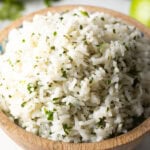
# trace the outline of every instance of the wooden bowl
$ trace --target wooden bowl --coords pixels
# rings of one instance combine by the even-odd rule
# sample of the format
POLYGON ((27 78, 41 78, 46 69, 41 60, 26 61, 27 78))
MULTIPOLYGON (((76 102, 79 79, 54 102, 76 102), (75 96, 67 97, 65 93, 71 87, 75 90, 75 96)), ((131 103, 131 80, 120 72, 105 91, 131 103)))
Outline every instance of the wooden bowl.
MULTIPOLYGON (((15 124, 11 121, 9 119, 1 110, 0 112, 0 126, 7 135, 11 138, 18 144, 27 150, 96 150, 117 149, 125 149, 123 150, 133 149, 147 133, 150 133, 150 118, 146 120, 137 127, 125 134, 109 139, 100 142, 90 143, 77 143, 79 144, 61 142, 57 142, 42 138, 31 133, 27 132, 23 129, 15 124)), ((62 11, 74 9, 75 8, 80 6, 78 5, 74 5, 76 6, 67 6, 53 7, 38 11, 22 18, 16 21, 6 28, 0 32, 0 44, 7 36, 8 32, 12 29, 20 26, 24 20, 31 20, 35 14, 46 14, 48 11, 53 12, 62 12, 62 11)), ((140 29, 141 31, 149 36, 150 36, 150 30, 138 22, 125 15, 122 14, 108 9, 98 7, 88 6, 84 6, 82 5, 86 10, 91 11, 95 11, 107 13, 115 17, 120 18, 129 24, 133 25, 140 29)))

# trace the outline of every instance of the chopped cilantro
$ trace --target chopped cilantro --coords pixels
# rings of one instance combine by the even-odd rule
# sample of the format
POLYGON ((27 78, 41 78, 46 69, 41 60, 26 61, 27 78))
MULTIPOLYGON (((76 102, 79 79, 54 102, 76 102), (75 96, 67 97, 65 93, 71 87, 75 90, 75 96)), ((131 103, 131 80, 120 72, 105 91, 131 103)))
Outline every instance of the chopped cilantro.
POLYGON ((83 39, 84 44, 87 45, 88 45, 88 43, 86 37, 86 35, 83 39))
POLYGON ((114 35, 116 32, 116 30, 114 28, 113 31, 114 35))
POLYGON ((64 47, 63 48, 63 54, 67 53, 68 50, 64 47))
POLYGON ((52 83, 51 82, 48 86, 48 87, 52 87, 52 83))
POLYGON ((35 84, 31 83, 30 82, 27 86, 27 89, 30 94, 35 91, 38 87, 37 81, 35 84))
POLYGON ((19 63, 20 61, 21 60, 16 60, 16 63, 19 63))
POLYGON ((35 68, 39 65, 35 65, 33 67, 35 68))
POLYGON ((27 103, 28 102, 23 102, 21 105, 21 107, 24 107, 27 103))
POLYGON ((51 49, 54 50, 55 50, 55 46, 51 46, 51 49))
POLYGON ((104 129, 106 125, 106 120, 105 122, 106 118, 107 117, 101 117, 103 118, 99 118, 99 122, 97 124, 100 128, 104 129))
POLYGON ((57 97, 52 99, 54 104, 60 104, 61 102, 60 103, 60 99, 61 98, 57 97))
POLYGON ((78 16, 78 14, 76 13, 74 13, 73 16, 78 16))
POLYGON ((90 17, 89 16, 88 12, 84 11, 80 11, 81 14, 86 17, 90 17))
POLYGON ((65 133, 68 135, 72 127, 68 126, 67 124, 63 124, 63 128, 65 133))
POLYGON ((100 20, 105 21, 105 18, 103 17, 100 18, 102 19, 100 20))
POLYGON ((108 112, 110 109, 108 106, 106 111, 108 112))
POLYGON ((69 59, 72 63, 73 60, 71 56, 69 56, 69 59))
POLYGON ((84 29, 83 28, 82 24, 81 26, 80 24, 80 30, 84 29))
POLYGON ((129 47, 125 45, 126 50, 128 51, 129 49, 129 47))
POLYGON ((35 35, 34 31, 31 35, 32 36, 34 36, 35 35))
POLYGON ((111 84, 111 80, 108 80, 106 81, 109 86, 111 84))
POLYGON ((53 35, 56 36, 57 34, 56 30, 54 33, 53 31, 53 35))
POLYGON ((58 98, 53 98, 53 101, 56 101, 60 99, 61 98, 56 97, 58 98))
POLYGON ((13 96, 9 95, 7 96, 10 98, 13 96))
POLYGON ((118 22, 119 21, 114 21, 113 24, 117 24, 118 22))
POLYGON ((67 78, 67 72, 62 68, 61 67, 62 77, 67 78))
POLYGON ((133 39, 136 40, 137 38, 137 36, 134 36, 133 39))
POLYGON ((22 39, 22 43, 25 43, 25 39, 22 39))
POLYGON ((55 112, 51 111, 50 111, 45 108, 44 111, 47 117, 47 121, 48 120, 52 121, 53 119, 53 113, 55 112))
POLYGON ((62 21, 64 18, 62 17, 58 18, 62 21))
POLYGON ((7 61, 11 67, 15 67, 14 66, 13 62, 9 59, 7 61))

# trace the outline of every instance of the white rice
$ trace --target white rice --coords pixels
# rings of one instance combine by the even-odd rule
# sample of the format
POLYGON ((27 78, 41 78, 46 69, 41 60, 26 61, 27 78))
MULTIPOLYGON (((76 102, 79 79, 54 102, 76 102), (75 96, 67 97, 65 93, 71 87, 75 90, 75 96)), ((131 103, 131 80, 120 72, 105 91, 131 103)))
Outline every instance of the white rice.
POLYGON ((148 116, 150 113, 150 103, 148 98, 144 101, 143 94, 146 90, 142 86, 142 80, 141 75, 144 69, 145 63, 140 56, 140 52, 144 51, 141 55, 150 50, 150 42, 145 38, 141 32, 134 27, 126 24, 120 20, 103 13, 95 12, 93 13, 87 12, 82 7, 68 12, 60 13, 49 13, 45 16, 39 15, 35 16, 31 22, 24 22, 21 28, 13 29, 9 34, 7 43, 4 52, 0 57, 0 107, 8 116, 24 129, 45 138, 59 141, 72 142, 93 142, 102 140, 111 136, 126 132, 130 129, 134 127, 135 118, 140 118, 144 115, 148 116), (147 109, 145 108, 144 104, 146 104, 147 109))

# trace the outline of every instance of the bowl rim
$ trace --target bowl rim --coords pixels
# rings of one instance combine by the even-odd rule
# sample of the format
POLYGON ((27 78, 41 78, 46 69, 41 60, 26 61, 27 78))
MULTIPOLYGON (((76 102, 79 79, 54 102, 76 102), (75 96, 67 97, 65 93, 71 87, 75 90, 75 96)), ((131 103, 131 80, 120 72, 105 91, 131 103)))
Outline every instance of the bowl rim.
MULTIPOLYGON (((30 145, 34 144, 32 145, 38 144, 39 147, 44 147, 42 146, 48 147, 45 145, 49 145, 49 147, 59 147, 59 146, 63 147, 67 147, 70 146, 74 148, 84 147, 85 149, 89 147, 89 145, 93 147, 94 149, 97 146, 103 149, 109 149, 131 143, 132 142, 139 139, 141 137, 149 132, 150 132, 150 117, 147 119, 142 123, 133 129, 126 133, 115 137, 98 142, 90 143, 68 143, 56 141, 49 140, 38 136, 28 132, 23 129, 19 126, 14 123, 1 111, 0 112, 0 118, 1 118, 0 122, 0 126, 7 135, 20 145, 24 146, 25 147, 24 143, 28 142, 30 145), (24 140, 24 142, 21 141, 24 140), (33 139, 35 140, 30 140, 33 139)), ((20 19, 15 21, 7 27, 0 31, 0 43, 6 38, 8 34, 11 29, 16 28, 20 26, 24 20, 32 20, 33 16, 37 14, 41 14, 43 15, 47 13, 48 11, 53 12, 62 12, 66 10, 71 10, 79 7, 83 7, 84 8, 88 11, 94 11, 103 12, 108 14, 117 18, 119 18, 128 24, 135 26, 142 32, 147 35, 150 36, 150 29, 149 29, 142 24, 126 15, 116 11, 109 9, 101 7, 92 6, 84 5, 61 5, 63 6, 59 6, 51 7, 37 11, 21 18, 20 19)))

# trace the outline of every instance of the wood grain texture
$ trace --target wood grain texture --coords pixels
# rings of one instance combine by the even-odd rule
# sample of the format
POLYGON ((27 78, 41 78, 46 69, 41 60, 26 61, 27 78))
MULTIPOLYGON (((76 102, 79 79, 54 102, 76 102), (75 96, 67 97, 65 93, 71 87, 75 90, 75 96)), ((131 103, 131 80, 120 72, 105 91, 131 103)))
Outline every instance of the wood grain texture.
MULTIPOLYGON (((8 119, 8 118, 1 110, 0 112, 0 126, 7 135, 11 138, 18 144, 27 150, 106 150, 110 149, 123 150, 132 150, 140 141, 143 137, 144 135, 149 134, 150 134, 150 118, 149 118, 140 125, 129 132, 127 133, 111 139, 105 140, 100 142, 90 143, 82 143, 76 144, 72 143, 56 142, 39 137, 31 133, 27 132, 23 129, 18 126, 8 119)), ((70 10, 80 6, 78 5, 73 5, 75 6, 65 6, 53 7, 38 11, 22 18, 14 22, 9 26, 1 31, 0 34, 0 44, 7 36, 9 31, 12 29, 20 26, 24 20, 32 20, 33 16, 37 14, 46 14, 48 11, 53 12, 62 12, 66 10, 70 10)), ((127 23, 135 26, 141 30, 144 33, 149 36, 150 36, 150 30, 144 26, 142 24, 131 18, 118 12, 103 8, 97 7, 79 5, 82 6, 87 10, 92 12, 95 11, 104 12, 109 14, 115 17, 120 18, 127 23)))

